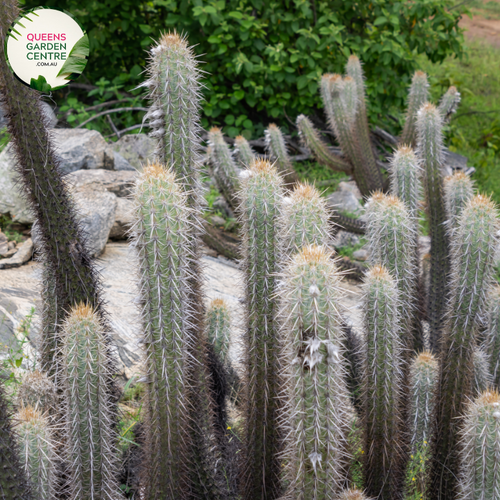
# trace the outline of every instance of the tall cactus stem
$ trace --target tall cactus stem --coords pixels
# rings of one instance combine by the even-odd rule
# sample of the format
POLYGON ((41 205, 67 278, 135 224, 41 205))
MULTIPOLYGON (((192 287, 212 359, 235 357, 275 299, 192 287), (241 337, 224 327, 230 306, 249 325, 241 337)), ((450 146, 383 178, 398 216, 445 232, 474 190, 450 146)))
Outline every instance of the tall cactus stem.
POLYGON ((471 403, 468 406, 465 416, 465 421, 461 435, 460 461, 461 465, 457 500, 493 500, 500 497, 500 468, 498 462, 498 458, 500 454, 500 394, 496 391, 485 391, 471 403))
POLYGON ((430 443, 431 433, 432 417, 435 403, 434 398, 438 380, 438 362, 431 352, 425 351, 417 356, 412 363, 410 369, 410 405, 409 418, 411 451, 415 455, 421 446, 430 443))
POLYGON ((433 353, 439 352, 445 310, 449 294, 447 285, 449 268, 449 240, 445 223, 447 219, 444 197, 444 191, 443 178, 441 170, 442 160, 442 118, 435 106, 431 104, 425 104, 418 112, 417 120, 418 140, 418 155, 422 162, 423 172, 423 181, 431 244, 430 284, 427 302, 427 314, 429 322, 430 336, 430 348, 433 353))
POLYGON ((409 91, 407 108, 405 124, 402 133, 400 137, 399 144, 414 147, 417 145, 417 117, 419 109, 428 101, 429 91, 429 86, 426 73, 420 71, 416 71, 413 76, 409 91))
POLYGON ((235 152, 239 160, 239 166, 242 168, 249 168, 252 163, 256 160, 256 155, 249 143, 243 136, 236 136, 234 145, 235 147, 235 152))
POLYGON ((473 183, 469 176, 468 176, 462 172, 456 172, 454 175, 444 178, 444 189, 445 203, 448 221, 447 226, 450 233, 450 237, 452 237, 457 228, 460 214, 467 202, 473 197, 474 193, 473 183))
POLYGON ((112 375, 109 368, 110 364, 102 325, 96 313, 90 306, 81 304, 71 310, 63 326, 61 351, 62 356, 65 427, 65 457, 68 464, 69 484, 69 493, 72 500, 95 498, 106 500, 114 500, 120 497, 117 481, 117 467, 116 431, 114 426, 116 407, 107 390, 107 385, 112 375))
POLYGON ((444 123, 448 122, 456 111, 460 102, 461 98, 460 94, 455 86, 450 86, 446 93, 442 97, 439 104, 438 109, 442 116, 444 123))
POLYGON ((441 352, 441 359, 436 407, 433 423, 434 430, 433 434, 430 493, 432 500, 451 500, 456 492, 458 470, 457 455, 458 433, 457 419, 462 415, 468 398, 472 396, 473 360, 473 353, 476 346, 476 333, 492 282, 494 270, 494 257, 498 242, 499 223, 497 210, 489 198, 481 194, 470 200, 463 210, 459 220, 459 225, 452 246, 452 262, 450 282, 451 293, 441 352))
POLYGON ((472 388, 471 392, 475 398, 487 390, 492 388, 493 378, 490 372, 489 360, 486 352, 479 348, 474 348, 472 359, 473 371, 472 388))
MULTIPOLYGON (((2 500, 39 500, 35 493, 31 491, 30 484, 24 469, 19 447, 13 428, 9 406, 4 393, 3 382, 0 385, 0 490, 2 500)), ((6 7, 0 6, 0 10, 6 7)))
POLYGON ((493 379, 493 383, 498 390, 500 387, 500 286, 497 285, 492 288, 488 296, 487 303, 487 324, 485 344, 485 349, 488 355, 490 366, 490 372, 493 379))
MULTIPOLYGON (((3 49, 0 53, 0 101, 7 119, 7 128, 12 138, 16 160, 15 168, 20 185, 25 193, 29 206, 37 222, 44 263, 47 270, 43 273, 46 280, 49 275, 51 282, 47 290, 50 296, 45 298, 55 309, 51 315, 52 319, 56 318, 58 325, 62 324, 68 310, 79 302, 89 303, 96 309, 103 320, 105 315, 102 304, 101 289, 96 269, 85 246, 85 238, 79 226, 73 201, 67 191, 59 167, 60 163, 57 157, 49 136, 40 102, 40 93, 21 83, 10 70, 3 49)), ((11 23, 19 13, 16 0, 0 2, 0 45, 3 46, 11 23)), ((50 347, 42 352, 42 365, 50 374, 55 375, 57 365, 55 358, 59 352, 52 338, 43 340, 50 347)), ((51 325, 48 329, 43 328, 42 333, 49 332, 55 334, 51 325)))
POLYGON ((394 500, 401 499, 402 476, 401 421, 400 407, 402 378, 403 374, 401 369, 403 350, 400 334, 399 317, 399 302, 397 284, 386 269, 380 266, 375 266, 365 275, 364 292, 364 324, 365 330, 364 353, 364 426, 365 432, 363 448, 365 452, 364 457, 364 483, 368 494, 383 500, 394 500))
POLYGON ((318 131, 314 127, 311 121, 306 116, 301 114, 297 118, 296 123, 302 143, 308 148, 309 148, 319 164, 326 166, 334 171, 344 172, 350 174, 352 170, 350 163, 340 156, 330 152, 326 144, 321 138, 318 131))
POLYGON ((370 179, 370 185, 371 191, 382 190, 384 185, 384 180, 380 169, 377 164, 376 157, 376 151, 373 146, 371 141, 366 106, 366 102, 364 76, 361 63, 359 59, 356 55, 351 55, 346 65, 346 74, 354 80, 357 96, 357 102, 355 122, 355 132, 357 136, 358 147, 360 148, 360 155, 363 160, 363 167, 366 177, 370 179))
POLYGON ((326 201, 315 187, 305 183, 299 183, 290 195, 283 199, 282 214, 280 221, 280 243, 283 262, 290 258, 305 246, 315 244, 327 247, 332 246, 329 217, 326 201))
POLYGON ((288 435, 285 465, 285 472, 289 486, 285 498, 305 500, 311 498, 322 500, 335 498, 347 481, 347 443, 352 411, 345 382, 345 368, 343 364, 343 332, 339 307, 340 289, 340 276, 328 249, 314 245, 305 247, 293 257, 283 272, 283 287, 280 294, 281 300, 280 316, 283 322, 283 373, 284 388, 290 407, 283 421, 283 433, 288 435))
POLYGON ((24 467, 34 495, 37 500, 51 500, 56 498, 57 468, 57 464, 58 458, 56 452, 56 444, 54 440, 54 433, 47 418, 43 415, 41 411, 30 406, 26 406, 21 408, 15 417, 18 424, 16 428, 21 454, 24 459, 24 467))
POLYGON ((258 160, 252 164, 249 170, 243 173, 240 210, 242 226, 246 305, 245 346, 246 398, 244 411, 246 426, 244 441, 244 477, 242 483, 242 498, 250 500, 279 498, 281 490, 281 468, 277 453, 281 452, 282 440, 276 424, 279 407, 277 398, 280 388, 280 362, 278 338, 278 328, 275 318, 277 309, 274 295, 277 287, 277 278, 275 274, 278 270, 279 260, 278 221, 280 216, 281 198, 283 194, 282 181, 277 171, 269 162, 258 160))
POLYGON ((215 126, 208 132, 208 138, 211 154, 211 162, 213 166, 214 179, 219 190, 233 209, 237 204, 235 197, 239 189, 239 182, 238 178, 239 172, 228 146, 224 140, 221 130, 215 126))
POLYGON ((285 183, 288 187, 292 187, 298 180, 298 178, 288 154, 286 144, 280 128, 274 124, 270 124, 268 128, 265 131, 265 140, 268 153, 271 159, 275 164, 278 171, 284 179, 285 183))

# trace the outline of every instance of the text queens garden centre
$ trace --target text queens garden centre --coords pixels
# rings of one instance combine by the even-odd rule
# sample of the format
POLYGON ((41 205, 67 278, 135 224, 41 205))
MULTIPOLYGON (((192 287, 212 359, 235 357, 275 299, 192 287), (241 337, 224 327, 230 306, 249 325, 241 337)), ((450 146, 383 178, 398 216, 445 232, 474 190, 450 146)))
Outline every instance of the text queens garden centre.
POLYGON ((26 45, 27 52, 26 56, 28 60, 43 61, 47 61, 66 60, 67 54, 66 42, 66 33, 28 33, 26 37, 29 41, 26 45))

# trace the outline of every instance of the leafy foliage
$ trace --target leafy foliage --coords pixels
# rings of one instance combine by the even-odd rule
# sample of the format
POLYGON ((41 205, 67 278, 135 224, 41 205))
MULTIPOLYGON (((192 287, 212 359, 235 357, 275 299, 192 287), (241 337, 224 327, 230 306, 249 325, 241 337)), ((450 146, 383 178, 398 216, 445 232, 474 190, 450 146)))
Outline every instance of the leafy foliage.
MULTIPOLYGON (((87 31, 90 42, 90 58, 84 76, 93 83, 103 78, 116 85, 129 89, 139 83, 146 58, 145 50, 161 32, 172 28, 185 33, 196 52, 205 63, 203 68, 206 72, 203 128, 209 124, 227 127, 226 133, 233 137, 240 133, 246 137, 261 135, 266 124, 273 120, 283 127, 288 123, 286 118, 320 108, 318 85, 321 74, 328 72, 340 72, 350 54, 355 53, 362 59, 368 84, 367 92, 372 118, 394 106, 401 108, 406 98, 406 89, 416 65, 416 54, 425 54, 433 62, 440 62, 449 54, 462 55, 462 38, 457 25, 462 9, 447 10, 451 0, 428 0, 421 2, 350 0, 226 0, 154 0, 150 1, 120 0, 81 2, 77 0, 46 0, 45 6, 65 9, 75 15, 87 31)), ((24 0, 25 8, 37 6, 38 0, 24 0)))

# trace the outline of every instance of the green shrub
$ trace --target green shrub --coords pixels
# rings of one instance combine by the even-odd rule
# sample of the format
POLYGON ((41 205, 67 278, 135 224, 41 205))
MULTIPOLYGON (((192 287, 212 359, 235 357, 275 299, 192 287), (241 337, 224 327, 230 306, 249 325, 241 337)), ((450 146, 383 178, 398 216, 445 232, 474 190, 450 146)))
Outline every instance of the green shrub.
MULTIPOLYGON (((328 72, 341 72, 350 53, 356 53, 364 64, 371 117, 387 112, 393 106, 402 108, 406 99, 408 82, 416 68, 416 54, 425 54, 433 62, 440 62, 449 54, 462 55, 462 37, 457 26, 461 12, 460 8, 448 10, 452 0, 427 0, 419 2, 408 2, 388 0, 252 0, 116 0, 84 2, 77 0, 45 0, 44 6, 65 9, 75 15, 89 34, 91 49, 89 62, 83 76, 93 83, 107 80, 110 87, 130 89, 142 80, 140 74, 145 65, 146 49, 163 30, 174 29, 185 34, 204 63, 202 69, 206 71, 203 128, 210 124, 226 127, 225 133, 233 137, 240 133, 245 136, 262 135, 264 128, 270 121, 285 126, 300 113, 308 114, 321 107, 318 85, 321 74, 328 72)), ((39 6, 39 0, 24 0, 25 8, 39 6)), ((65 92, 57 94, 66 99, 73 97, 65 92)))

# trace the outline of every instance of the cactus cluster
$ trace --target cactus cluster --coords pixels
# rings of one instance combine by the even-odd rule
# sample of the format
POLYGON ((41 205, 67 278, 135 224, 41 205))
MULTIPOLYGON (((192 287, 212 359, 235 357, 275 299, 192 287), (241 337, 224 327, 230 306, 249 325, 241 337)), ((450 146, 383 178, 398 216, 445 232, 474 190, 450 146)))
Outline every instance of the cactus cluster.
MULTIPOLYGON (((304 115, 296 120, 302 139, 321 163, 353 175, 367 200, 366 217, 358 229, 367 233, 370 256, 363 287, 361 336, 351 328, 342 305, 342 275, 331 249, 336 217, 314 186, 298 183, 280 128, 271 124, 265 133, 271 162, 257 157, 246 139, 237 137, 233 156, 218 128, 209 131, 209 151, 218 187, 237 212, 241 223, 244 300, 242 379, 228 356, 234 329, 226 302, 215 298, 205 310, 198 242, 203 229, 200 220, 200 75, 192 49, 176 33, 166 33, 152 49, 145 83, 152 106, 147 115, 157 146, 153 161, 145 165, 135 184, 135 224, 131 231, 138 271, 138 307, 142 322, 144 418, 134 445, 141 465, 136 487, 138 498, 149 500, 369 500, 402 500, 411 488, 404 482, 411 457, 425 449, 415 491, 429 500, 496 499, 500 494, 500 397, 497 391, 500 377, 500 287, 492 287, 499 226, 498 210, 487 196, 475 195, 470 179, 462 173, 443 179, 442 128, 461 97, 452 86, 437 107, 428 102, 427 76, 417 71, 411 84, 406 123, 389 168, 384 172, 370 138, 362 68, 358 57, 350 56, 345 75, 323 75, 321 91, 328 119, 344 153, 334 154, 304 115), (431 236, 430 290, 424 303, 418 252, 419 213, 425 205, 431 236)), ((16 168, 38 220, 42 238, 44 284, 42 288, 41 369, 25 376, 16 397, 15 430, 2 386, 0 390, 0 499, 5 500, 68 498, 72 500, 119 500, 118 400, 108 323, 94 266, 89 258, 39 112, 38 96, 11 78, 0 53, 0 86, 19 162, 16 168)), ((4 38, 17 8, 0 2, 0 33, 4 38)))

